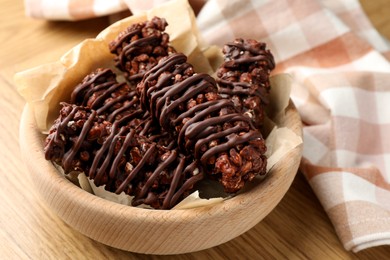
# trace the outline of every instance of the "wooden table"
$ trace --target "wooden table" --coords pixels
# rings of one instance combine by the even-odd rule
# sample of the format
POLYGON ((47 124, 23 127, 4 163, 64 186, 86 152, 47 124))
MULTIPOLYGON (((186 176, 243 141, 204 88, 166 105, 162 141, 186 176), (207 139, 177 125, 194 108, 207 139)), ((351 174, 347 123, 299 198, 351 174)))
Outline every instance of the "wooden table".
MULTIPOLYGON (((48 22, 30 19, 24 16, 22 1, 1 0, 0 31, 1 46, 0 51, 0 125, 1 129, 0 144, 0 259, 103 259, 161 258, 158 256, 148 256, 126 252, 109 247, 94 241, 73 230, 51 211, 37 194, 19 154, 18 137, 19 120, 24 102, 15 89, 12 78, 15 72, 58 59, 62 54, 86 37, 93 37, 110 23, 107 18, 102 18, 74 23, 66 22, 48 22)), ((289 192, 273 212, 247 233, 229 242, 214 248, 190 254, 176 256, 168 258, 192 259, 209 257, 213 259, 240 258, 244 256, 251 259, 274 258, 347 259, 351 258, 368 259, 382 259, 390 257, 390 246, 377 247, 355 254, 345 251, 340 243, 328 218, 314 194, 302 175, 298 174, 289 192)), ((390 38, 390 7, 387 0, 374 1, 364 0, 363 5, 374 24, 383 34, 390 38)))

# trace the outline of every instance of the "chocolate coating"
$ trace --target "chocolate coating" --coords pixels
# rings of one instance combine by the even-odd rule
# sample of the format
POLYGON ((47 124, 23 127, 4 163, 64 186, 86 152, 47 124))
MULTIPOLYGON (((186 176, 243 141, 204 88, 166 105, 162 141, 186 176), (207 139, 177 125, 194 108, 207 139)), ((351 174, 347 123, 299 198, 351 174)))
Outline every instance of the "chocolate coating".
POLYGON ((266 159, 264 155, 265 144, 250 150, 258 155, 252 157, 260 158, 259 162, 252 161, 249 157, 245 158, 245 163, 250 162, 251 166, 257 166, 250 169, 242 164, 237 167, 219 167, 215 164, 219 157, 229 153, 232 148, 241 158, 240 151, 247 146, 253 146, 249 143, 255 140, 264 143, 261 133, 251 125, 250 119, 237 111, 232 101, 223 98, 219 95, 215 80, 207 74, 196 74, 190 64, 186 63, 186 55, 176 53, 164 58, 153 68, 146 73, 142 81, 138 84, 137 89, 140 94, 143 107, 148 109, 154 119, 158 121, 164 130, 173 132, 177 138, 178 145, 184 153, 193 153, 196 159, 200 160, 203 166, 207 169, 209 174, 216 175, 225 175, 219 179, 231 179, 223 183, 226 192, 236 192, 243 187, 245 181, 253 179, 256 174, 265 174, 266 159), (231 181, 233 175, 235 182, 231 181))
POLYGON ((218 92, 222 95, 233 100, 237 108, 251 117, 256 127, 261 127, 265 116, 264 109, 269 102, 268 97, 270 89, 270 84, 269 79, 270 73, 275 67, 274 58, 270 51, 266 49, 266 44, 255 40, 239 39, 225 45, 223 51, 225 58, 224 62, 217 71, 218 92))
POLYGON ((157 64, 160 59, 172 53, 176 52, 174 48, 169 45, 169 35, 164 32, 167 25, 166 19, 155 17, 151 21, 147 21, 142 23, 134 24, 119 34, 117 38, 112 42, 110 44, 110 51, 116 55, 115 63, 118 68, 124 72, 124 75, 128 81, 135 84, 142 79, 144 73, 157 64))
POLYGON ((146 112, 141 108, 138 93, 125 83, 118 83, 115 74, 112 70, 100 68, 86 76, 80 84, 76 86, 71 96, 71 102, 77 105, 84 106, 94 109, 99 116, 112 123, 118 121, 119 126, 126 125, 136 130, 137 135, 148 137, 150 140, 156 142, 160 145, 171 148, 175 147, 175 143, 168 133, 161 130, 159 126, 154 123, 148 112, 146 112))
POLYGON ((125 126, 120 127, 118 121, 112 124, 98 116, 96 111, 80 106, 63 103, 60 115, 47 137, 44 150, 46 159, 54 161, 62 166, 66 174, 73 171, 84 172, 98 186, 105 185, 106 190, 119 194, 123 192, 134 197, 132 204, 137 205, 144 203, 155 208, 167 209, 173 207, 190 192, 194 184, 203 178, 203 172, 196 162, 182 155, 175 149, 169 150, 156 144, 143 137, 136 134, 135 130, 125 126), (97 142, 98 138, 104 142, 97 142), (88 150, 88 157, 84 155, 88 150), (99 131, 99 136, 94 132, 99 131), (76 122, 71 124, 68 122, 76 122))

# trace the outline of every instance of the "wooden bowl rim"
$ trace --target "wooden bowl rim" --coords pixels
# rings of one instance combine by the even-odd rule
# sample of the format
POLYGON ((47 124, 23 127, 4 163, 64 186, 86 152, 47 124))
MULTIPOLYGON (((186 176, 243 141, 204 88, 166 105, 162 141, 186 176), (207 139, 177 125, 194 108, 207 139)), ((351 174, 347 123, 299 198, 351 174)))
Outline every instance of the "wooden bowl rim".
MULTIPOLYGON (((59 198, 58 196, 63 197, 77 207, 86 208, 97 215, 107 215, 107 210, 112 214, 112 218, 130 218, 143 223, 153 223, 160 219, 164 219, 167 224, 180 222, 189 223, 199 218, 222 217, 230 211, 241 211, 246 209, 248 204, 254 203, 257 200, 262 199, 265 192, 269 192, 269 188, 277 191, 279 184, 287 178, 291 185, 297 171, 282 175, 270 174, 261 183, 244 194, 240 194, 223 202, 209 206, 189 209, 177 210, 153 210, 133 207, 112 202, 89 193, 81 189, 59 174, 57 170, 51 162, 45 160, 43 152, 43 136, 37 129, 34 121, 31 107, 27 104, 24 109, 21 119, 20 132, 20 142, 22 155, 28 167, 32 173, 32 177, 36 179, 35 183, 39 185, 38 189, 41 194, 47 200, 50 205, 59 198), (42 194, 42 188, 48 186, 52 186, 58 192, 52 199, 48 199, 48 195, 42 194)), ((291 100, 286 110, 286 119, 283 125, 289 128, 302 138, 302 131, 301 122, 298 114, 291 100)), ((291 156, 295 158, 299 161, 302 151, 302 144, 289 152, 286 156, 291 156)), ((280 199, 284 196, 288 189, 283 191, 280 199)), ((67 222, 66 218, 60 216, 67 222)), ((277 205, 276 203, 271 210, 277 205)), ((274 167, 278 167, 277 163, 274 167)))

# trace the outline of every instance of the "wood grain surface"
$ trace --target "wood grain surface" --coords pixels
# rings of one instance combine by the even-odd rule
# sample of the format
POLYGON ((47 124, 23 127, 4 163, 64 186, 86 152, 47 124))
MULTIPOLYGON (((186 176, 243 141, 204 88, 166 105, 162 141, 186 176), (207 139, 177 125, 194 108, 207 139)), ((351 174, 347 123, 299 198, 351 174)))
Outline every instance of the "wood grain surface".
MULTIPOLYGON (((1 129, 0 142, 0 258, 5 259, 206 259, 273 259, 388 259, 390 255, 390 245, 368 249, 356 254, 345 251, 340 243, 328 218, 314 194, 302 175, 298 173, 289 191, 278 206, 260 223, 241 236, 217 247, 189 254, 169 256, 142 255, 118 250, 94 241, 72 229, 50 210, 36 191, 20 156, 18 130, 20 117, 24 102, 15 89, 12 78, 15 72, 58 59, 62 54, 85 38, 94 36, 109 24, 108 18, 101 18, 79 22, 49 22, 25 18, 22 1, 0 0, 0 38, 1 42, 0 55, 0 125, 1 129)), ((381 33, 390 38, 390 5, 388 0, 361 0, 362 4, 373 23, 381 33)))

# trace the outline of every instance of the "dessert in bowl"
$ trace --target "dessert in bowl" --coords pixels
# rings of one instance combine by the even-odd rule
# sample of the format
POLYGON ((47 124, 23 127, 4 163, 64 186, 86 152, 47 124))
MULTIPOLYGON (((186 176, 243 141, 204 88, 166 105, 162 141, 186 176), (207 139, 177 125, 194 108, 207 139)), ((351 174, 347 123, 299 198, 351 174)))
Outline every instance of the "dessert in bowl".
MULTIPOLYGON (((211 76, 201 73, 194 73, 184 54, 165 50, 166 56, 157 60, 139 76, 141 70, 127 65, 119 59, 126 48, 121 48, 114 58, 106 51, 109 42, 113 53, 125 34, 118 33, 118 27, 133 28, 147 24, 141 17, 138 22, 127 20, 110 28, 94 40, 85 42, 62 58, 61 64, 51 65, 60 67, 58 81, 54 81, 54 87, 44 91, 46 106, 38 102, 29 102, 23 112, 20 135, 22 153, 38 189, 51 207, 71 226, 88 236, 107 245, 135 252, 161 254, 184 253, 208 248, 230 240, 251 228, 269 213, 277 204, 290 186, 298 167, 301 153, 301 125, 299 117, 291 101, 284 95, 278 100, 278 92, 288 92, 289 82, 284 75, 271 78, 271 86, 269 119, 253 120, 264 116, 254 109, 253 102, 231 101, 239 94, 233 93, 231 97, 229 85, 223 77, 225 71, 221 69, 218 76, 220 88, 211 76), (123 65, 127 82, 138 80, 135 89, 139 106, 134 105, 134 95, 129 93, 127 103, 122 99, 120 108, 127 106, 126 115, 114 112, 103 114, 111 100, 86 92, 76 90, 107 85, 123 92, 127 85, 111 80, 116 77, 113 71, 99 68, 112 65, 113 59, 117 68, 123 65), (235 195, 212 204, 197 201, 180 209, 175 208, 176 204, 186 197, 198 181, 207 175, 216 178, 226 191, 235 195), (106 190, 133 195, 132 206, 124 205, 93 195, 72 182, 61 173, 55 164, 59 164, 67 176, 76 170, 84 172, 96 186, 105 185, 106 190), (121 171, 103 171, 105 163, 100 161, 97 155, 106 152, 105 158, 110 158, 109 145, 117 146, 114 140, 118 140, 117 156, 106 160, 110 165, 124 165, 121 171), (220 166, 216 162, 227 157, 240 159, 238 165, 250 165, 245 171, 238 166, 239 178, 231 178, 231 167, 220 166), (221 123, 224 127, 216 127, 209 133, 195 132, 210 143, 203 150, 195 145, 199 140, 192 139, 193 131, 186 131, 198 123, 198 131, 221 123), (268 142, 268 169, 265 165, 265 142, 256 124, 265 129, 268 120, 275 125, 276 130, 266 134, 268 142), (167 93, 179 86, 189 91, 157 99, 156 84, 167 93), (236 126, 239 130, 227 145, 219 142, 236 126), (117 121, 130 115, 131 120, 121 130, 117 130, 117 121), (165 174, 172 177, 160 185, 153 176, 161 176, 161 168, 165 174), (198 99, 193 98, 193 89, 182 82, 195 83, 198 99), (159 126, 157 137, 153 129, 145 126, 149 121, 159 126), (48 136, 42 133, 44 123, 52 124, 48 136), (200 164, 185 175, 180 174, 193 163, 200 164), (91 129, 101 129, 98 138, 92 138, 91 129), (208 137, 213 135, 218 137, 218 142, 211 145, 208 137), (168 74, 168 79, 157 84, 155 79, 168 74), (185 97, 188 107, 180 107, 180 97, 185 97), (157 209, 149 209, 134 207, 141 203, 157 209), (58 101, 73 102, 58 109, 58 101), (58 116, 54 124, 50 123, 50 114, 58 116), (37 118, 45 108, 47 116, 42 119, 37 118), (130 156, 119 153, 128 149, 130 156), (90 57, 100 47, 102 52, 90 57), (248 157, 244 156, 246 150, 252 151, 248 157), (194 110, 198 112, 190 115, 186 112, 194 110), (134 117, 138 123, 132 128, 134 117), (191 119, 202 118, 201 123, 191 119), (200 117, 202 105, 205 112, 200 117), (222 146, 225 150, 213 149, 222 146), (266 173, 266 178, 258 178, 266 173), (213 123, 204 124, 208 120, 213 123), (187 180, 192 180, 189 186, 187 180)), ((19 75, 19 82, 31 84, 28 75, 37 74, 36 70, 19 75)), ((39 68, 43 76, 53 76, 53 70, 39 68)), ((187 54, 189 58, 194 57, 199 61, 199 55, 187 54)))

